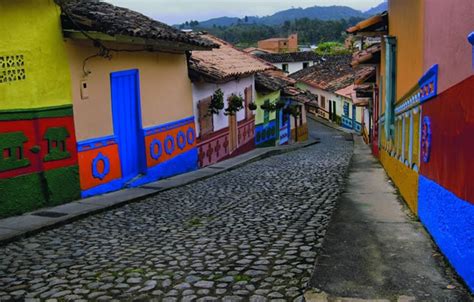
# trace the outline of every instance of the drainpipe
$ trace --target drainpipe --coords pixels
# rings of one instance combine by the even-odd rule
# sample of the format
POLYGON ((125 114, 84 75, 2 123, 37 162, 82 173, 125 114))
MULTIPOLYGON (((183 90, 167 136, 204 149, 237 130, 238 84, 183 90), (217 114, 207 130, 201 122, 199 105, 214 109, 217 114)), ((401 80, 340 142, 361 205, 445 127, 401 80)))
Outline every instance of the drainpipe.
POLYGON ((391 140, 393 136, 394 126, 393 128, 394 120, 394 110, 393 106, 395 98, 396 68, 396 38, 392 36, 384 36, 385 44, 385 56, 386 54, 385 63, 386 64, 385 71, 385 87, 386 91, 385 96, 385 123, 384 127, 387 140, 391 140))

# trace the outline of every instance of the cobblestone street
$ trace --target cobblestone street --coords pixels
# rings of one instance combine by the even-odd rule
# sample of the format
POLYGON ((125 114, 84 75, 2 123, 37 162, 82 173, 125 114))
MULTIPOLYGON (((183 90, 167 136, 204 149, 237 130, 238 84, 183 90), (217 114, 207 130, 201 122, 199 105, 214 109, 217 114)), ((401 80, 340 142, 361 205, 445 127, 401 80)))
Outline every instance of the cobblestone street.
POLYGON ((353 141, 347 141, 341 133, 325 127, 311 125, 311 136, 320 137, 322 143, 293 152, 268 158, 196 183, 161 193, 154 197, 94 216, 0 247, 0 300, 56 299, 60 301, 93 300, 103 301, 112 300, 205 301, 302 301, 304 289, 313 269, 318 250, 323 240, 329 219, 342 186, 353 148, 353 141))

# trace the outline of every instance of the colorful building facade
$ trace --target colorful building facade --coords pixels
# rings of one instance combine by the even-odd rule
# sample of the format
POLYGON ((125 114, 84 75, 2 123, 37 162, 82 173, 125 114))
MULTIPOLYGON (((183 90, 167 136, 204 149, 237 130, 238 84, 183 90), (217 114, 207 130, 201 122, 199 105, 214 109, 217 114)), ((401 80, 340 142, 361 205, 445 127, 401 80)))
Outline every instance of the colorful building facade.
POLYGON ((460 1, 455 4, 439 0, 426 1, 392 0, 389 4, 389 30, 383 41, 380 76, 383 80, 379 108, 380 117, 377 121, 380 153, 379 157, 387 172, 399 189, 411 210, 416 213, 443 253, 471 290, 474 290, 474 228, 472 222, 474 218, 474 187, 472 183, 474 167, 473 139, 474 127, 474 103, 472 90, 474 86, 472 54, 472 46, 467 39, 474 28, 474 21, 469 14, 474 8, 473 1, 460 1), (450 22, 438 22, 448 18, 450 22))
POLYGON ((127 187, 135 187, 157 180, 197 169, 198 154, 196 146, 196 134, 193 114, 192 89, 188 76, 186 51, 197 49, 212 49, 213 43, 199 38, 190 38, 185 34, 144 16, 106 3, 83 1, 76 1, 63 5, 63 26, 66 49, 68 55, 74 107, 82 198, 97 195, 127 187), (126 32, 133 32, 134 26, 141 28, 140 36, 122 36, 123 26, 129 26, 126 32), (157 29, 168 33, 161 38, 157 33, 157 29), (105 34, 100 32, 105 28, 109 28, 105 34), (127 15, 127 25, 122 20, 127 15), (150 25, 144 28, 143 21, 150 25))
POLYGON ((249 107, 255 100, 255 73, 272 68, 272 66, 255 58, 251 55, 237 49, 231 44, 210 35, 202 35, 220 46, 212 51, 193 51, 190 60, 190 66, 189 70, 192 81, 193 108, 196 126, 198 157, 198 167, 204 167, 251 150, 255 148, 255 114, 249 107), (232 100, 237 100, 237 104, 232 100))
POLYGON ((54 1, 42 0, 38 1, 28 0, 19 2, 13 1, 1 1, 0 8, 2 15, 0 22, 2 37, 0 45, 0 216, 8 216, 18 214, 41 207, 51 206, 70 201, 80 197, 78 162, 69 75, 67 54, 62 38, 60 12, 54 1))

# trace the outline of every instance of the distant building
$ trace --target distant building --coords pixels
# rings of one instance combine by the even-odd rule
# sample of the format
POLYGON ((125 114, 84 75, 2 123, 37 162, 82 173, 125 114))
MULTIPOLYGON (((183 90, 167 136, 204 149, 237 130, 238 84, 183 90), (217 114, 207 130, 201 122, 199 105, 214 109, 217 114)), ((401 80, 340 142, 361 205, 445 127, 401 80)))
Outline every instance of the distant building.
POLYGON ((294 52, 290 53, 286 53, 264 54, 256 54, 259 58, 268 62, 286 73, 291 74, 312 66, 321 60, 321 57, 314 52, 294 52))
POLYGON ((298 36, 297 34, 293 34, 286 38, 274 38, 258 41, 258 48, 272 52, 279 53, 293 52, 297 52, 298 50, 298 36))

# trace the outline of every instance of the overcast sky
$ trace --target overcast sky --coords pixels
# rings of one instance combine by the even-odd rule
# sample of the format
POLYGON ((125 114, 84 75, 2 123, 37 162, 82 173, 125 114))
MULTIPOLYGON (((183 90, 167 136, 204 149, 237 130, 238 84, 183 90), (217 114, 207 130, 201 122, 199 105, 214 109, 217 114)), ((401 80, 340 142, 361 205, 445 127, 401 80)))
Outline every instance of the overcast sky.
POLYGON ((366 10, 377 5, 384 0, 104 0, 116 5, 126 7, 141 12, 158 20, 170 24, 176 24, 191 20, 203 21, 214 17, 229 16, 242 17, 246 15, 251 16, 261 16, 270 15, 278 11, 294 7, 301 7, 339 5, 346 5, 361 10, 366 10))

